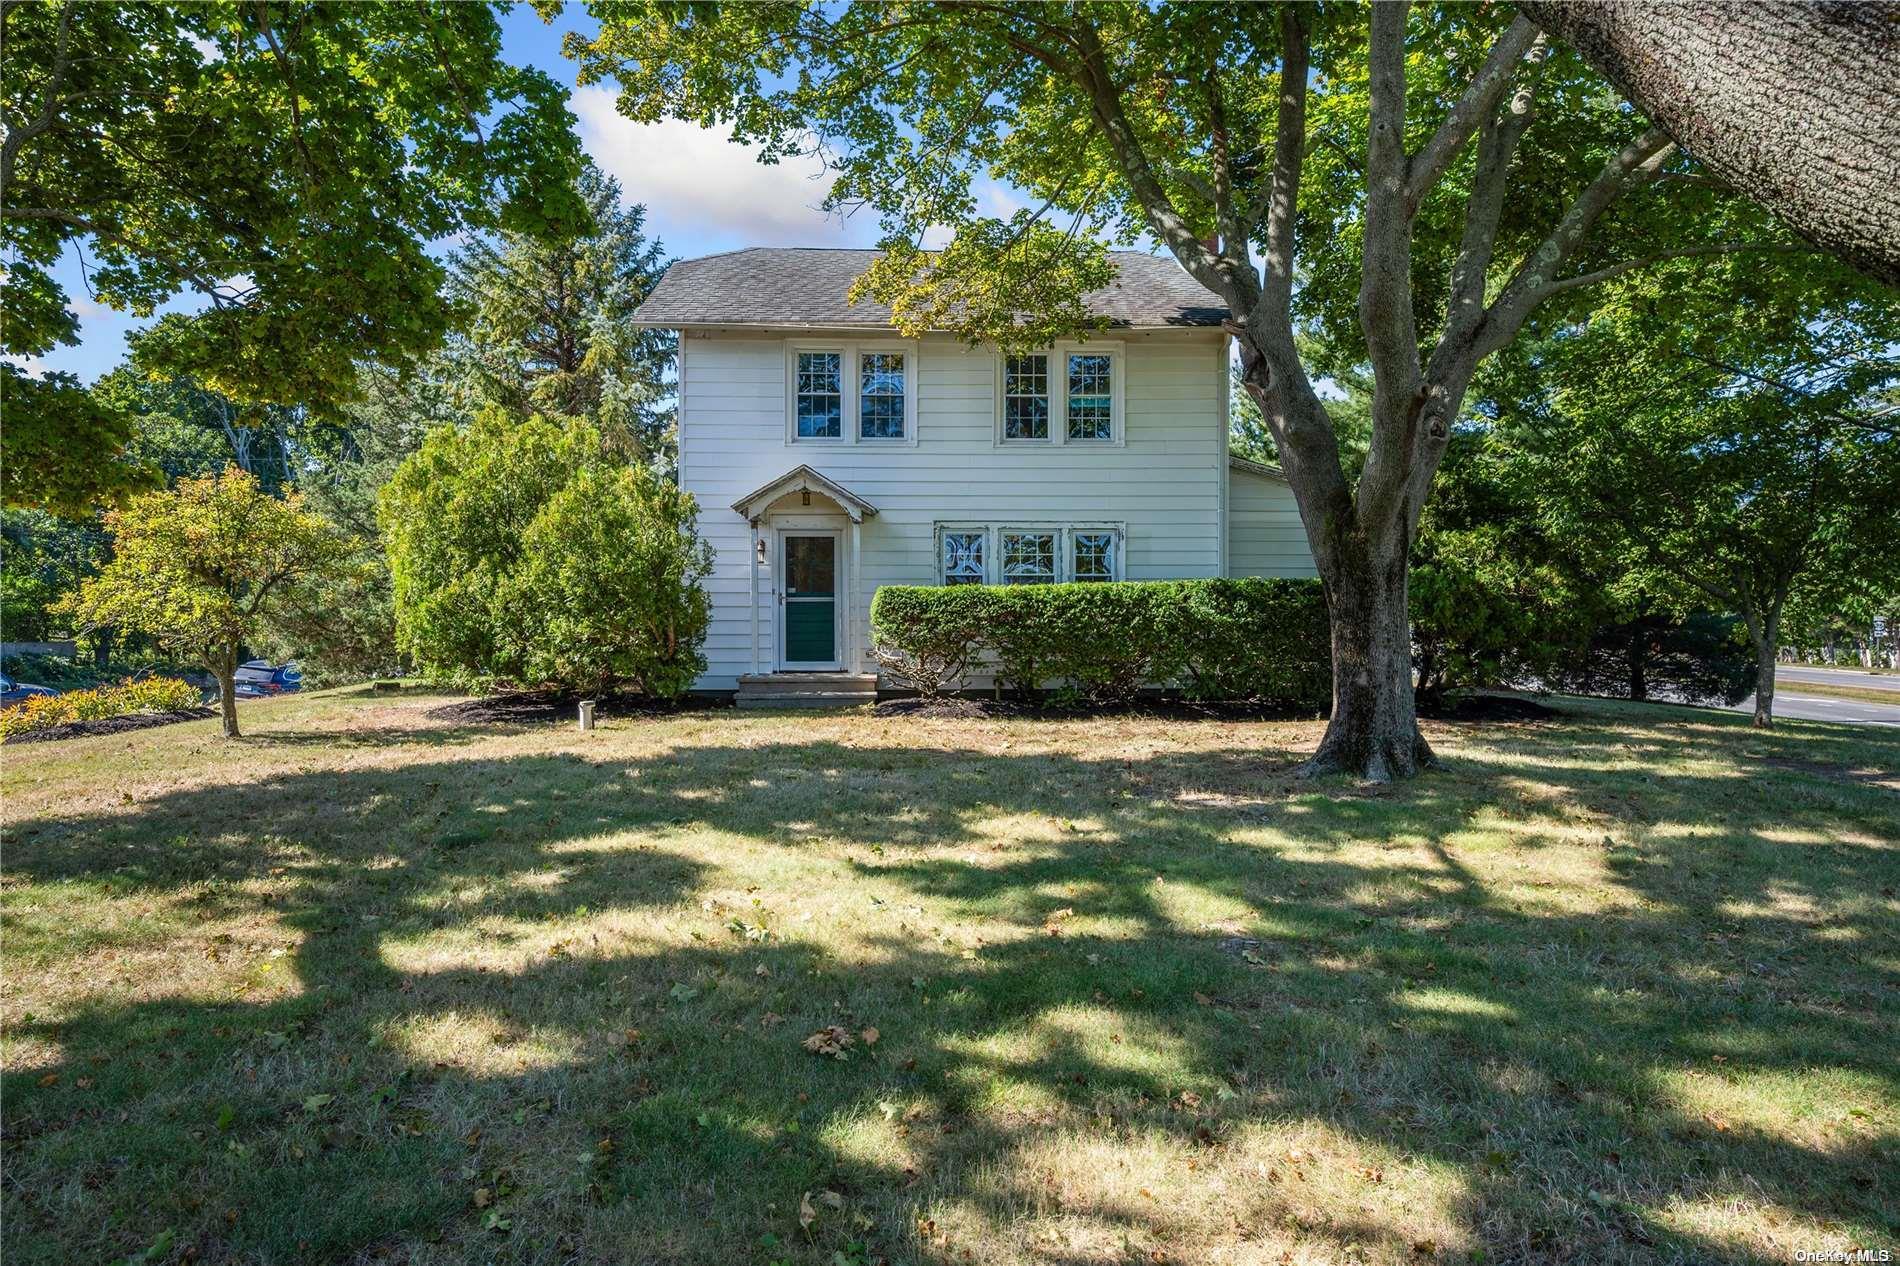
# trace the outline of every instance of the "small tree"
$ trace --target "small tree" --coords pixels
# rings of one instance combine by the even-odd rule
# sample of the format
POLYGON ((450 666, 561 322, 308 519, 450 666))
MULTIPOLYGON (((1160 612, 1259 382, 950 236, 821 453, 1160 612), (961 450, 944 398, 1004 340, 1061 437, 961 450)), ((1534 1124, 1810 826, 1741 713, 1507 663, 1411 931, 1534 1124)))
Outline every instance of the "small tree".
POLYGON ((466 430, 440 429, 400 466, 381 496, 379 509, 393 580, 398 645, 426 671, 462 677, 496 677, 527 685, 591 691, 622 682, 664 697, 683 692, 703 667, 698 651, 707 627, 707 602, 699 584, 710 568, 710 553, 694 534, 695 502, 647 470, 627 466, 606 456, 600 432, 576 419, 558 422, 537 416, 519 422, 491 409, 466 430))
POLYGON ((243 646, 259 632, 267 611, 293 583, 341 573, 348 548, 321 518, 305 510, 296 494, 282 501, 263 493, 253 477, 233 466, 220 475, 182 481, 172 490, 142 494, 106 517, 117 555, 81 587, 70 607, 77 619, 89 623, 110 623, 151 635, 174 652, 191 657, 212 672, 219 684, 225 737, 239 737, 233 682, 243 646))

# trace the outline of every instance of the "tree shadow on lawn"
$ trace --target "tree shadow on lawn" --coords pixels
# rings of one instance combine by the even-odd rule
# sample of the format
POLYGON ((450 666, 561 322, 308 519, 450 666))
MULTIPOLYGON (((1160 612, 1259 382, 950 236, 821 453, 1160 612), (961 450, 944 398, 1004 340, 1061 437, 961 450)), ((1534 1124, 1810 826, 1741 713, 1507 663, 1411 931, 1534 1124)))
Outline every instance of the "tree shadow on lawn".
MULTIPOLYGON (((219 1002, 174 994, 14 1021, 11 1037, 55 1044, 58 1060, 7 1076, 7 1253, 20 1262, 123 1255, 170 1229, 203 1260, 738 1260, 775 1234, 793 1257, 822 1260, 856 1240, 897 1261, 992 1256, 1082 1262, 1219 1238, 1397 1260, 1483 1246, 1491 1260, 1703 1260, 1765 1251, 1669 1221, 1671 1202, 1745 1201, 1852 1237, 1895 1233, 1894 797, 1821 779, 1756 804, 1742 764, 1682 766, 1715 741, 1758 759, 1861 760, 1852 740, 1738 735, 1691 722, 1640 727, 1644 775, 1618 768, 1627 722, 1522 729, 1459 757, 1451 772, 1379 793, 1298 787, 1246 748, 1111 758, 821 742, 675 748, 635 761, 551 755, 297 775, 178 793, 117 813, 14 823, 5 880, 135 899, 176 921, 258 919, 292 942, 219 1002), (1788 1082, 1884 1109, 1831 1135, 1718 1118, 1727 1091, 1788 1082), (1450 1173, 1437 1214, 1386 1210, 1384 1179, 1313 1172, 1369 1157, 1450 1173), (1133 1177, 1089 1191, 1049 1148, 1090 1150, 1176 1185, 1153 1200, 1133 1177), (1552 860, 1601 867, 1602 900, 1581 905, 1527 877, 1552 860), (846 1063, 815 1059, 799 1039, 824 1025, 884 1031, 846 1063), (774 913, 830 899, 835 944, 774 913), (799 1235, 800 1196, 829 1190, 844 1202, 799 1235), (1273 1130, 1320 1140, 1315 1156, 1258 1150, 1273 1130), (1445 1241, 1417 1242, 1436 1216, 1445 1241)), ((31 909, 10 917, 8 952, 103 971, 95 944, 31 909)))

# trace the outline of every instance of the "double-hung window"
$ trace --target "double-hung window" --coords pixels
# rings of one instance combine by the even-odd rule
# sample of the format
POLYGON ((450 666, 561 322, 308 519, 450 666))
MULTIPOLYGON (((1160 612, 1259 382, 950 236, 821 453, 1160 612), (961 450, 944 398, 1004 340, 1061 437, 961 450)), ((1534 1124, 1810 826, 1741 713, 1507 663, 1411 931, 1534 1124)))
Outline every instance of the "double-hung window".
POLYGON ((791 342, 786 346, 787 400, 786 441, 852 444, 865 443, 914 445, 917 441, 917 344, 891 339, 865 339, 829 344, 821 342, 791 342))
POLYGON ((1049 584, 1057 581, 1057 533, 1050 531, 1002 531, 1000 535, 1001 580, 1005 584, 1049 584))
POLYGON ((1112 362, 1110 354, 1097 352, 1070 352, 1065 356, 1067 378, 1065 395, 1066 437, 1069 441, 1111 441, 1114 437, 1113 423, 1114 403, 1112 362))
POLYGON ((1117 341, 1092 340, 1086 343, 1059 344, 1047 350, 1018 354, 1002 353, 997 360, 996 441, 999 445, 1027 444, 1119 446, 1123 443, 1124 345, 1117 341))
POLYGON ((945 585, 983 584, 986 579, 985 563, 987 530, 947 532, 942 534, 942 580, 945 585))
POLYGON ((840 439, 843 435, 842 353, 834 351, 799 351, 796 355, 796 437, 802 439, 840 439))
POLYGON ((1049 366, 1050 356, 1038 353, 1019 356, 1006 356, 1004 362, 1003 403, 1003 439, 1008 440, 1048 440, 1049 434, 1050 401, 1049 366))
POLYGON ((903 352, 859 352, 858 414, 860 438, 881 440, 906 438, 906 357, 903 352))

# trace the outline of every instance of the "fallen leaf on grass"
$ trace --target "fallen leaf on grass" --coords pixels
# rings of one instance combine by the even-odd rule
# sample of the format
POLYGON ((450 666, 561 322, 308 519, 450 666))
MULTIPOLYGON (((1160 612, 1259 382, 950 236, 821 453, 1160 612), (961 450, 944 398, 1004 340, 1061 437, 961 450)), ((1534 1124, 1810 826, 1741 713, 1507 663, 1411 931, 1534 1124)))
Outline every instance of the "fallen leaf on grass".
POLYGON ((881 1035, 876 1027, 866 1027, 859 1035, 864 1044, 868 1047, 875 1045, 881 1035))
POLYGON ((801 1195, 799 1204, 798 1219, 801 1229, 808 1230, 817 1217, 817 1212, 811 1201, 811 1194, 807 1191, 801 1195))
POLYGON ((847 1050, 854 1042, 852 1035, 841 1026, 831 1025, 821 1029, 804 1039, 803 1045, 806 1050, 816 1055, 843 1060, 848 1059, 847 1050))

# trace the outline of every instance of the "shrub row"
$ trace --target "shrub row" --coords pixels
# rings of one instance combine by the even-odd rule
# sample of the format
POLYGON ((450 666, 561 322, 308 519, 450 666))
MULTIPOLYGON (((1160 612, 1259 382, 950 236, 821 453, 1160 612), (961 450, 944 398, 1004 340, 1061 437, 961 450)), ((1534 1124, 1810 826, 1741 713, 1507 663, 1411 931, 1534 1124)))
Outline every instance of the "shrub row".
POLYGON ((874 597, 870 616, 880 664, 899 684, 930 695, 967 686, 974 674, 988 674, 1019 696, 1034 697, 1049 688, 1100 703, 1125 702, 1145 686, 1177 688, 1202 701, 1252 701, 1297 707, 1324 707, 1331 690, 1328 618, 1322 588, 1317 580, 1209 579, 1028 586, 884 587, 874 597))
POLYGON ((54 696, 33 696, 0 714, 0 739, 19 733, 46 729, 76 721, 101 719, 136 713, 168 713, 192 711, 203 704, 199 689, 178 678, 154 677, 91 689, 70 691, 54 696))

